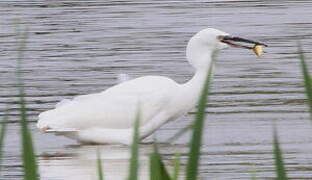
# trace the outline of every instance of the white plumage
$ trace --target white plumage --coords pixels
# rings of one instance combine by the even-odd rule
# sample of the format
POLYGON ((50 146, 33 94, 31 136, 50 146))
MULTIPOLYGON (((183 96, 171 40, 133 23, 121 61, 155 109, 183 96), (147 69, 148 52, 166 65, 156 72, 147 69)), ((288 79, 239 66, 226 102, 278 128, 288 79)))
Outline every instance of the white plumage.
POLYGON ((44 132, 53 132, 64 135, 82 142, 103 143, 115 143, 130 144, 132 139, 133 125, 136 118, 136 114, 139 108, 141 118, 139 130, 141 139, 148 136, 165 123, 170 120, 175 119, 186 113, 195 106, 199 96, 211 62, 211 57, 216 51, 227 47, 227 44, 220 41, 218 37, 229 35, 213 28, 209 28, 201 31, 191 38, 187 47, 187 58, 191 65, 196 69, 196 73, 191 80, 184 84, 179 84, 169 78, 158 76, 147 76, 134 79, 123 82, 104 91, 99 93, 79 96, 71 100, 66 99, 57 104, 54 109, 41 113, 37 125, 39 129, 44 132))

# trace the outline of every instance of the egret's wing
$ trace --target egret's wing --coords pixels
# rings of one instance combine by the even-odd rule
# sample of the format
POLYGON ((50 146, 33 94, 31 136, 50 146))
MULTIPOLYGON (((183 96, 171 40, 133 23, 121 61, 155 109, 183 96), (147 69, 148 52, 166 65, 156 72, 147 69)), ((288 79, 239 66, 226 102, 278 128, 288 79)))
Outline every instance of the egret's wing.
POLYGON ((108 128, 131 128, 132 126, 138 110, 138 104, 140 107, 142 125, 149 120, 163 108, 165 107, 173 93, 175 93, 175 87, 178 85, 166 79, 152 78, 145 78, 143 79, 131 80, 113 87, 101 93, 77 97, 64 105, 49 111, 42 113, 39 117, 38 127, 42 129, 46 127, 50 129, 60 129, 67 128, 82 129, 95 127, 108 128))
POLYGON ((45 112, 40 115, 40 119, 38 123, 42 129, 48 128, 49 129, 60 130, 66 128, 83 129, 95 127, 112 128, 131 128, 135 119, 136 115, 138 111, 138 106, 140 106, 141 116, 141 120, 143 124, 145 122, 158 112, 161 107, 166 104, 165 99, 161 100, 161 97, 156 99, 152 96, 149 98, 144 95, 142 97, 122 95, 113 98, 109 97, 104 97, 100 95, 97 98, 85 99, 83 101, 79 101, 74 100, 58 108, 45 112))

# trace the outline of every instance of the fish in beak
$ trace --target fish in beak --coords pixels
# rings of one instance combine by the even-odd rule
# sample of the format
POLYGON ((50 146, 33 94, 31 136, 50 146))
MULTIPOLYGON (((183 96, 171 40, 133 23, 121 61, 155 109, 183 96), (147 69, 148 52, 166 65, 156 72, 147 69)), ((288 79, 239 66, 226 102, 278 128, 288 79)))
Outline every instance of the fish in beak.
POLYGON ((222 36, 221 38, 220 36, 220 41, 227 44, 232 47, 239 48, 250 49, 254 51, 254 52, 257 56, 261 56, 263 53, 263 51, 262 46, 267 47, 269 46, 265 44, 260 42, 247 39, 233 36, 222 36), (253 46, 248 46, 247 44, 253 44, 253 46), (245 44, 241 44, 241 43, 245 43, 245 44))

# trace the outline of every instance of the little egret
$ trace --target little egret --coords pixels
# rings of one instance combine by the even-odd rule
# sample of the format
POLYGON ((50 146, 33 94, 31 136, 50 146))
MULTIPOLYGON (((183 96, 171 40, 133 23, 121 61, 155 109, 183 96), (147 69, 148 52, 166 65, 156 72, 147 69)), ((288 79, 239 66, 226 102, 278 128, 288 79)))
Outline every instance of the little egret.
POLYGON ((229 35, 229 34, 213 28, 208 28, 199 32, 190 39, 187 45, 186 52, 187 61, 195 68, 196 73, 189 81, 184 84, 179 84, 169 78, 160 76, 146 76, 126 81, 116 85, 102 92, 93 94, 78 96, 70 100, 66 99, 56 104, 55 108, 41 113, 38 120, 37 127, 43 132, 51 132, 69 137, 83 143, 98 143, 102 144, 111 143, 131 144, 134 124, 138 110, 140 111, 140 125, 139 130, 141 139, 150 135, 161 126, 167 122, 178 118, 194 108, 198 100, 206 78, 209 67, 213 65, 212 56, 216 52, 229 46, 239 48, 252 49, 254 48, 237 43, 240 42, 266 46, 265 44, 258 42, 229 35))

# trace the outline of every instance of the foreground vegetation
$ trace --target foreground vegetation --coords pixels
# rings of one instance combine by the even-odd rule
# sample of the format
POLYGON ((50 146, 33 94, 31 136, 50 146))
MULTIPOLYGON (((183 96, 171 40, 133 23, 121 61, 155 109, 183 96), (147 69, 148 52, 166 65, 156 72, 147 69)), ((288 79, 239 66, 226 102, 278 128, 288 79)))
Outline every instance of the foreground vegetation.
MULTIPOLYGON (((30 131, 27 124, 27 118, 25 96, 21 70, 23 55, 25 48, 27 36, 27 33, 17 33, 21 39, 19 46, 17 60, 16 77, 18 85, 19 94, 20 116, 20 124, 21 128, 20 132, 21 138, 22 155, 24 174, 24 180, 34 180, 39 179, 38 168, 37 169, 38 164, 36 160, 35 151, 33 147, 31 132, 30 131)), ((210 68, 208 75, 198 103, 198 110, 192 125, 190 128, 192 131, 192 137, 189 146, 188 162, 184 174, 186 180, 197 180, 199 175, 198 171, 201 145, 202 141, 202 134, 206 115, 205 110, 209 91, 211 72, 210 68)), ((174 162, 173 172, 169 172, 168 169, 163 161, 158 149, 157 143, 154 143, 154 150, 150 155, 150 180, 178 180, 181 169, 180 164, 179 156, 177 155, 174 162)), ((131 147, 131 154, 128 180, 135 180, 139 179, 138 175, 139 163, 138 159, 139 149, 139 133, 138 129, 140 121, 140 112, 138 112, 137 118, 134 129, 133 139, 133 143, 131 147)), ((273 139, 273 151, 275 162, 276 179, 281 180, 287 180, 287 172, 284 163, 282 150, 279 143, 278 136, 278 132, 274 126, 273 139)), ((312 118, 312 81, 305 62, 305 58, 300 46, 298 46, 299 48, 298 52, 304 79, 304 83, 310 111, 312 118)), ((3 148, 6 145, 3 143, 6 130, 6 123, 8 119, 8 115, 5 115, 1 125, 0 140, 0 164, 3 148)), ((105 172, 102 172, 102 164, 99 152, 95 152, 97 155, 97 171, 99 180, 103 180, 105 172)))

